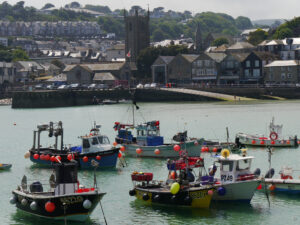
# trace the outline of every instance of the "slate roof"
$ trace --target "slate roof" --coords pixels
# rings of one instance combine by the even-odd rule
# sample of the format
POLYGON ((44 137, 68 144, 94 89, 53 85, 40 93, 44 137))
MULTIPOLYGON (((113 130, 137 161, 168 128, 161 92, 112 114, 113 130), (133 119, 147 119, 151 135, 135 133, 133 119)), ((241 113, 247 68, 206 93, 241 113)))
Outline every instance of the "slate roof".
POLYGON ((232 53, 229 55, 231 55, 240 62, 242 62, 252 53, 232 53))
POLYGON ((192 62, 197 58, 199 57, 199 55, 189 54, 181 54, 181 56, 187 60, 187 61, 192 62))
POLYGON ((234 44, 229 47, 228 46, 228 50, 233 50, 244 49, 248 49, 255 48, 253 45, 247 42, 238 42, 234 44))
MULTIPOLYGON (((120 70, 125 63, 126 62, 122 62, 120 63, 107 63, 89 64, 80 64, 80 66, 94 72, 97 71, 107 71, 120 70)), ((73 68, 78 65, 67 65, 65 69, 64 68, 64 72, 67 72, 73 69, 73 68)), ((132 65, 131 65, 132 67, 134 66, 132 65)))
POLYGON ((275 60, 277 61, 273 61, 272 63, 265 65, 265 67, 274 67, 289 66, 296 66, 300 64, 295 60, 275 60))
POLYGON ((207 55, 215 61, 215 62, 220 63, 227 55, 228 54, 222 53, 208 52, 204 53, 207 55))
POLYGON ((106 81, 117 80, 117 78, 115 76, 108 72, 103 72, 105 73, 95 73, 93 80, 96 81, 106 81))
POLYGON ((174 58, 174 56, 160 56, 161 59, 167 64, 169 64, 174 58))

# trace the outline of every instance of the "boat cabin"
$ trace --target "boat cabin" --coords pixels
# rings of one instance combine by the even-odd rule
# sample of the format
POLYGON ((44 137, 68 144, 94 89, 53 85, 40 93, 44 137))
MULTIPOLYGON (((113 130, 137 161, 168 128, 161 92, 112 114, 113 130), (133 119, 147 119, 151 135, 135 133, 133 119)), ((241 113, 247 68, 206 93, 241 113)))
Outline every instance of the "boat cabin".
POLYGON ((136 139, 139 146, 154 146, 163 145, 163 138, 161 135, 160 137, 159 121, 151 121, 139 125, 136 127, 137 135, 136 139))
POLYGON ((90 153, 109 150, 112 148, 112 145, 111 145, 108 137, 104 135, 94 134, 96 135, 83 136, 81 137, 82 141, 82 153, 90 153))
POLYGON ((254 174, 250 172, 251 166, 251 162, 254 157, 250 156, 241 156, 236 154, 232 154, 227 157, 220 156, 217 162, 220 163, 220 178, 221 183, 231 183, 240 181, 249 180, 254 178, 254 174))

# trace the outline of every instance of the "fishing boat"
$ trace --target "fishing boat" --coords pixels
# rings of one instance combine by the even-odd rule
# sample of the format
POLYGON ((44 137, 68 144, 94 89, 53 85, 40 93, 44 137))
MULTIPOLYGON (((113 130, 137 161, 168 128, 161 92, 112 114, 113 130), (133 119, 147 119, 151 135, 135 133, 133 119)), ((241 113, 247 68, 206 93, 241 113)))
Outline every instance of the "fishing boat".
POLYGON ((265 146, 280 147, 298 147, 299 142, 296 135, 285 138, 282 135, 282 131, 283 125, 275 125, 273 117, 272 120, 270 124, 269 125, 269 135, 268 137, 264 135, 253 135, 249 134, 241 133, 236 134, 236 143, 237 145, 256 146, 267 147, 265 146))
POLYGON ((213 201, 240 201, 250 203, 256 189, 262 180, 259 177, 260 173, 260 169, 257 169, 253 172, 251 172, 251 164, 254 157, 246 155, 246 150, 241 150, 243 151, 242 155, 234 154, 230 154, 230 151, 227 149, 223 149, 220 156, 219 154, 216 158, 215 164, 212 165, 209 170, 210 174, 214 179, 214 185, 216 189, 213 196, 213 201), (218 163, 220 166, 220 177, 214 177, 217 169, 216 165, 214 165, 218 163))
POLYGON ((268 172, 265 181, 266 188, 271 192, 277 193, 275 192, 277 192, 289 194, 300 194, 300 180, 299 178, 295 178, 293 177, 295 170, 291 167, 284 166, 279 172, 279 177, 277 177, 273 178, 274 170, 272 170, 272 173, 268 172))
POLYGON ((5 170, 9 170, 12 166, 12 164, 6 164, 0 163, 0 171, 5 170))
POLYGON ((85 221, 93 211, 102 198, 106 193, 102 192, 98 189, 96 179, 93 188, 87 188, 79 184, 77 177, 77 162, 74 161, 66 163, 57 163, 54 165, 55 169, 55 173, 50 176, 48 189, 44 190, 47 184, 43 184, 39 181, 35 181, 29 185, 27 185, 27 178, 24 174, 21 184, 16 188, 18 189, 12 191, 12 196, 10 200, 10 203, 15 205, 18 209, 31 215, 50 219, 78 221, 85 221))
POLYGON ((160 181, 153 181, 153 174, 149 173, 133 172, 131 178, 134 184, 134 188, 128 192, 130 196, 135 196, 136 198, 145 202, 160 204, 170 205, 175 206, 185 206, 195 208, 209 208, 214 190, 211 184, 202 184, 200 181, 196 183, 191 183, 191 178, 190 169, 193 168, 203 166, 203 159, 199 157, 192 157, 186 158, 187 157, 171 162, 169 159, 168 166, 169 174, 166 182, 160 181))
POLYGON ((79 169, 91 169, 93 168, 91 164, 92 160, 98 161, 99 165, 99 169, 103 168, 112 167, 116 167, 117 161, 120 156, 119 149, 110 144, 110 142, 107 136, 100 134, 100 126, 95 124, 88 134, 80 137, 81 141, 81 145, 77 146, 64 146, 63 139, 63 128, 61 120, 60 122, 56 123, 51 122, 48 124, 37 125, 37 130, 34 131, 33 143, 33 147, 29 151, 25 153, 25 158, 30 158, 31 161, 37 164, 48 166, 51 166, 53 162, 56 162, 58 157, 61 162, 67 162, 71 160, 77 160, 79 169), (41 146, 41 132, 48 132, 49 138, 55 136, 55 142, 53 146, 45 147, 41 146), (59 136, 60 138, 60 143, 59 140, 59 136))
POLYGON ((160 121, 152 121, 143 123, 136 126, 132 124, 123 124, 119 122, 115 122, 114 128, 118 133, 115 139, 117 143, 122 145, 121 150, 125 151, 126 156, 144 157, 163 158, 174 158, 178 157, 178 152, 173 150, 176 145, 180 149, 186 149, 189 156, 199 156, 202 147, 204 146, 206 151, 213 151, 214 148, 218 152, 222 147, 221 145, 217 145, 216 142, 208 141, 201 138, 187 138, 187 131, 177 133, 173 138, 173 143, 164 143, 164 137, 160 135, 160 121), (133 136, 132 130, 136 130, 136 137, 133 136))

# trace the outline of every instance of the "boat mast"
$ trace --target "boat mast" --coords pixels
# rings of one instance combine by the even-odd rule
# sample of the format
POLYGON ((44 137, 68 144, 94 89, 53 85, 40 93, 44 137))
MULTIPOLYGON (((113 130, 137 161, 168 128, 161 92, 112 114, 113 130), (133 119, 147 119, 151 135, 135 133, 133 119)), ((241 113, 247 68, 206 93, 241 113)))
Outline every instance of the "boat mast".
POLYGON ((133 120, 133 128, 135 125, 135 119, 134 110, 135 104, 133 102, 132 106, 132 110, 133 120))

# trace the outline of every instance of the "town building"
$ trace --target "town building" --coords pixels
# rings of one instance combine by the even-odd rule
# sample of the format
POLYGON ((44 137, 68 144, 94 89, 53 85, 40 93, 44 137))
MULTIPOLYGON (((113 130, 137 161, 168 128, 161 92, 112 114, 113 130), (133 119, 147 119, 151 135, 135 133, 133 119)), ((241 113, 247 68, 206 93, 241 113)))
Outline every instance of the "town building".
POLYGON ((297 60, 278 60, 266 65, 265 64, 264 71, 265 69, 265 74, 264 81, 265 79, 265 84, 295 84, 299 83, 299 61, 297 60))
POLYGON ((152 65, 151 67, 152 75, 152 81, 155 83, 165 84, 168 83, 168 78, 169 64, 174 58, 174 56, 159 56, 152 65))
POLYGON ((198 57, 193 61, 192 66, 192 82, 195 83, 212 83, 216 84, 217 83, 218 73, 218 67, 216 62, 208 55, 204 53, 200 53, 198 57))

